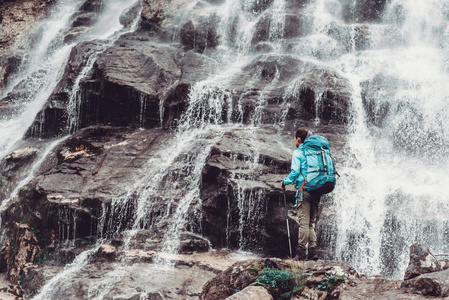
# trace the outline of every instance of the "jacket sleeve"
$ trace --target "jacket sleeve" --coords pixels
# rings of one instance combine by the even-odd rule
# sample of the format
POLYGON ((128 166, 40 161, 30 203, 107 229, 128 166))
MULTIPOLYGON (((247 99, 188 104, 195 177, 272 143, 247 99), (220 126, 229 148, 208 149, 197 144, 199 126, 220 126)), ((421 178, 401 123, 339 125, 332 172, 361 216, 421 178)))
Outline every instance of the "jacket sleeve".
POLYGON ((290 174, 286 177, 284 179, 284 184, 289 185, 287 184, 295 183, 297 180, 299 176, 301 176, 300 170, 301 172, 301 161, 300 156, 298 151, 295 151, 292 157, 291 170, 290 174))

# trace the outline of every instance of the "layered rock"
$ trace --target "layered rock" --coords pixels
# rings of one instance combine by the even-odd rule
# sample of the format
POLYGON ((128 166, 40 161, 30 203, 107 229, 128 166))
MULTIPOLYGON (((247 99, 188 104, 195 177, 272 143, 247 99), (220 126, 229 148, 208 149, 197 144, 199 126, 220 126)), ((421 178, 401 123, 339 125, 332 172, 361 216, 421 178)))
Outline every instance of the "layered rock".
POLYGON ((7 274, 10 281, 20 283, 30 267, 32 267, 34 262, 36 261, 41 250, 38 239, 33 232, 34 230, 37 234, 39 231, 25 224, 20 224, 16 223, 16 226, 6 247, 6 253, 5 258, 7 266, 7 274))
POLYGON ((34 1, 23 0, 19 1, 1 1, 0 4, 0 90, 6 87, 21 65, 24 49, 26 52, 27 34, 32 28, 34 24, 39 20, 46 17, 47 8, 51 6, 51 2, 38 0, 34 1))
POLYGON ((381 20, 382 14, 385 8, 387 1, 383 0, 376 0, 372 1, 368 0, 358 0, 356 1, 344 1, 343 14, 344 19, 348 22, 355 22, 359 23, 368 22, 377 22, 381 20))
MULTIPOLYGON (((285 14, 286 26, 283 33, 270 37, 272 1, 256 1, 243 9, 257 20, 249 51, 255 51, 232 76, 221 78, 221 69, 234 62, 216 59, 222 45, 239 47, 236 35, 237 18, 226 34, 219 30, 223 20, 212 9, 223 1, 200 1, 193 6, 189 1, 145 1, 142 5, 138 32, 123 35, 113 43, 98 40, 80 43, 73 47, 62 77, 27 134, 31 138, 23 143, 31 147, 35 142, 32 137, 45 138, 73 133, 48 156, 34 179, 25 186, 2 215, 3 222, 14 232, 14 222, 22 221, 40 232, 37 236, 27 236, 32 247, 20 255, 9 249, 8 261, 21 260, 9 273, 15 282, 24 271, 24 265, 40 262, 37 256, 50 260, 45 264, 32 267, 24 283, 29 294, 35 294, 42 284, 61 270, 53 262, 70 263, 102 237, 109 240, 97 250, 60 297, 86 299, 92 281, 98 294, 105 281, 114 280, 116 263, 125 263, 127 272, 121 281, 115 282, 105 297, 139 298, 148 284, 148 264, 153 263, 173 224, 180 223, 178 252, 193 254, 223 247, 257 252, 264 256, 289 256, 286 217, 289 221, 292 246, 296 246, 297 226, 294 213, 286 214, 279 182, 288 173, 293 146, 291 136, 296 128, 304 127, 329 138, 337 162, 345 157, 346 127, 351 121, 351 83, 333 69, 301 58, 292 51, 284 54, 271 53, 273 39, 284 40, 291 45, 306 34, 309 16, 301 10, 309 1, 286 1, 291 13, 285 14), (215 131, 198 137, 198 144, 174 157, 157 186, 134 187, 142 179, 152 180, 143 173, 156 167, 171 144, 177 142, 175 127, 183 124, 185 113, 192 106, 191 99, 199 99, 201 116, 191 116, 194 125, 225 125, 218 140, 209 145, 215 131), (198 185, 198 191, 187 211, 188 220, 171 220, 192 185, 198 185), (204 165, 199 165, 201 177, 198 184, 191 178, 195 155, 209 146, 204 165), (146 207, 139 207, 136 199, 149 190, 146 207), (131 228, 143 229, 131 237, 122 232, 131 228), (138 220, 137 213, 149 206, 148 214, 138 220), (213 75, 219 79, 203 83, 213 75)), ((178 260, 178 277, 146 291, 149 298, 162 299, 167 295, 183 299, 198 298, 203 283, 222 269, 183 259, 170 253, 167 260, 178 260)), ((316 288, 331 275, 357 278, 350 266, 334 262, 310 263, 299 266, 317 274, 302 292, 307 297, 338 297, 343 294, 356 295, 361 292, 342 289, 323 292, 316 288)), ((250 284, 256 276, 241 264, 223 274, 215 288, 208 284, 202 297, 227 297, 250 284)), ((63 36, 64 43, 75 43, 95 22, 103 6, 103 1, 87 0, 73 17, 63 36)), ((14 152, 2 162, 1 187, 10 190, 37 156, 33 147, 25 153, 14 152)), ((14 110, 27 91, 23 82, 0 105, 3 114, 14 110)), ((378 278, 364 280, 370 293, 383 284, 380 294, 399 289, 397 283, 378 278)), ((120 21, 128 29, 141 7, 135 4, 122 14, 120 21)), ((367 27, 358 26, 356 46, 360 49, 366 46, 367 27)), ((5 74, 13 72, 20 60, 15 55, 9 56, 5 74)), ((332 247, 333 238, 319 236, 322 246, 332 247)), ((317 232, 331 225, 330 217, 318 223, 317 232)), ((291 206, 295 192, 290 188, 286 195, 291 206)), ((373 20, 380 7, 364 19, 373 20)), ((337 37, 339 30, 331 27, 331 36, 337 37)), ((150 279, 157 283, 157 269, 150 279)), ((325 217, 333 214, 324 207, 325 217)))
POLYGON ((27 147, 16 150, 11 153, 2 161, 0 165, 2 170, 0 178, 0 195, 1 199, 6 199, 10 194, 12 190, 20 179, 22 175, 26 172, 30 165, 36 157, 39 150, 36 148, 27 147))

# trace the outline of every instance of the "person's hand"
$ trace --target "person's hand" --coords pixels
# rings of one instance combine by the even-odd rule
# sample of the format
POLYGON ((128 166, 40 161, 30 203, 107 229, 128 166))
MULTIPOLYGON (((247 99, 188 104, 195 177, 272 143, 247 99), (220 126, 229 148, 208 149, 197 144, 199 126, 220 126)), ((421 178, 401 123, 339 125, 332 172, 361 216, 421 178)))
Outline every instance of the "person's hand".
POLYGON ((282 189, 285 189, 285 184, 283 180, 282 179, 281 184, 282 189))

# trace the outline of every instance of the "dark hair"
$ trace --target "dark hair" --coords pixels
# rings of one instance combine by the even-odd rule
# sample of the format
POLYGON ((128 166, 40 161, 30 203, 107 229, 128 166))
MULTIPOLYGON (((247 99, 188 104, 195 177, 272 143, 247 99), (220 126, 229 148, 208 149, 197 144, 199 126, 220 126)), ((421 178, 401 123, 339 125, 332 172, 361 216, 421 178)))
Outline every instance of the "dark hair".
POLYGON ((301 138, 301 141, 304 142, 307 137, 308 133, 307 129, 303 128, 299 128, 301 129, 297 129, 295 133, 295 138, 301 138))

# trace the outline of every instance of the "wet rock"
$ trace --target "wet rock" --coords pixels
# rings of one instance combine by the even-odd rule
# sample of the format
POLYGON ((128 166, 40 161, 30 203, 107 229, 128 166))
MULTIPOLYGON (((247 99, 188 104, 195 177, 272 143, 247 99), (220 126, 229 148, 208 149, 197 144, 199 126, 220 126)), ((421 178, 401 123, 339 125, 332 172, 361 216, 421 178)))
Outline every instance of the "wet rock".
POLYGON ((391 94, 394 93, 394 87, 401 84, 398 80, 389 76, 385 76, 381 74, 375 76, 372 80, 363 82, 361 85, 362 87, 362 98, 365 110, 367 114, 369 121, 373 124, 380 127, 384 124, 385 121, 392 109, 388 101, 384 101, 393 95, 391 94), (382 89, 379 87, 382 86, 382 89))
POLYGON ((257 23, 255 32, 253 35, 252 41, 252 45, 254 45, 264 41, 267 41, 269 38, 270 21, 269 17, 265 15, 259 19, 258 23, 257 23))
POLYGON ((5 158, 5 162, 9 165, 2 170, 6 171, 11 170, 15 170, 23 165, 28 163, 34 158, 35 158, 39 150, 35 148, 34 148, 26 147, 28 148, 24 148, 16 150, 12 152, 5 158))
POLYGON ((27 276, 24 277, 22 284, 24 290, 27 295, 32 295, 36 294, 45 283, 55 276, 60 272, 61 272, 64 267, 62 266, 56 266, 44 265, 40 266, 36 265, 34 267, 29 269, 27 276))
MULTIPOLYGON (((64 74, 46 103, 36 117, 34 122, 27 133, 27 136, 35 136, 45 138, 63 135, 75 130, 77 124, 73 124, 73 121, 77 121, 77 114, 80 108, 76 105, 77 97, 82 97, 82 91, 78 90, 78 87, 74 85, 78 77, 86 67, 89 58, 94 57, 104 50, 104 42, 100 41, 94 41, 81 43, 72 48, 67 65, 64 71, 64 74)), ((84 74, 85 78, 81 78, 81 82, 89 80, 88 74, 84 74)))
POLYGON ((409 294, 405 294, 400 288, 400 281, 386 279, 378 275, 373 276, 362 276, 349 280, 343 285, 341 287, 338 294, 333 296, 338 299, 380 299, 384 300, 395 299, 423 299, 421 298, 416 298, 409 294))
POLYGON ((422 274, 440 271, 443 270, 438 260, 433 256, 428 247, 422 244, 413 244, 410 248, 410 261, 405 273, 404 280, 407 280, 418 276, 422 274))
POLYGON ((289 11, 296 12, 300 12, 305 6, 311 2, 310 0, 287 0, 286 2, 286 6, 289 11))
POLYGON ((102 11, 104 5, 103 0, 87 0, 81 5, 80 10, 81 11, 90 12, 94 12, 98 13, 102 11))
POLYGON ((158 32, 161 32, 162 22, 170 18, 166 14, 172 10, 166 10, 169 4, 165 1, 161 0, 162 1, 155 1, 145 0, 142 2, 143 8, 141 15, 140 29, 158 32))
POLYGON ((0 198, 3 199, 8 196, 14 186, 18 183, 19 179, 23 177, 31 163, 33 162, 36 157, 39 150, 36 148, 26 147, 14 151, 5 158, 4 160, 0 162, 0 169, 3 171, 0 171, 0 198))
POLYGON ((18 285, 16 284, 12 284, 12 283, 8 281, 2 276, 2 278, 0 278, 0 299, 5 300, 22 300, 24 297, 24 292, 22 288, 18 285))
POLYGON ((99 14, 103 8, 103 0, 86 0, 81 6, 79 10, 76 12, 72 18, 73 20, 70 29, 65 32, 64 41, 65 43, 69 43, 74 41, 82 34, 88 31, 92 25, 96 22, 99 14))
MULTIPOLYGON (((151 151, 155 149, 147 146, 166 135, 161 129, 151 133, 147 132, 134 132, 130 129, 106 127, 94 127, 79 131, 79 133, 66 141, 56 149, 42 166, 42 173, 38 173, 37 180, 25 186, 11 204, 11 208, 3 212, 2 219, 6 224, 23 221, 41 230, 42 240, 46 247, 51 245, 51 236, 55 235, 58 240, 73 240, 78 247, 88 244, 93 243, 97 233, 98 218, 105 212, 105 205, 122 193, 123 180, 138 169, 151 155, 151 151), (25 211, 18 208, 27 207, 25 211), (54 214, 61 218, 53 218, 54 214)), ((127 224, 128 220, 124 218, 122 224, 127 224)))
POLYGON ((249 2, 251 3, 251 7, 249 9, 255 13, 259 13, 265 10, 272 5, 272 4, 274 0, 258 0, 260 1, 249 2))
POLYGON ((246 269, 257 261, 249 261, 241 263, 237 263, 232 266, 223 272, 213 279, 209 281, 204 285, 203 290, 200 296, 200 300, 225 299, 233 294, 237 290, 242 290, 255 280, 259 276, 253 272, 246 269))
MULTIPOLYGON (((203 184, 201 194, 203 201, 203 234, 217 247, 229 247, 233 248, 242 247, 270 255, 288 255, 288 242, 285 224, 285 209, 279 203, 282 197, 281 190, 278 184, 288 171, 291 154, 280 148, 275 132, 260 129, 249 132, 243 129, 225 133, 213 148, 203 170, 203 184), (251 147, 256 147, 259 142, 263 143, 263 147, 258 148, 260 152, 256 153, 251 153, 251 147)), ((297 235, 297 224, 291 219, 291 230, 293 236, 297 235)), ((293 199, 293 195, 289 192, 289 199, 293 199)), ((292 239, 294 245, 296 239, 292 239)))
POLYGON ((80 126, 82 127, 98 123, 120 125, 128 125, 148 127, 153 127, 161 125, 159 107, 161 99, 172 87, 181 75, 181 71, 174 58, 177 50, 169 46, 154 44, 150 45, 133 41, 119 41, 117 46, 112 47, 100 55, 95 64, 95 74, 91 81, 85 83, 83 88, 87 96, 82 104, 80 126), (101 115, 95 112, 102 111, 101 115))
POLYGON ((117 253, 117 249, 113 245, 103 244, 99 249, 97 255, 99 257, 108 260, 114 260, 116 257, 117 253))
POLYGON ((258 286, 248 286, 241 291, 231 296, 226 298, 228 300, 248 300, 253 299, 268 300, 272 300, 273 298, 265 288, 258 286))
POLYGON ((284 39, 288 39, 297 37, 301 35, 302 33, 302 22, 301 15, 295 14, 289 14, 285 15, 285 26, 283 36, 284 39))
POLYGON ((210 247, 209 242, 201 236, 188 232, 186 232, 180 235, 180 247, 179 252, 181 253, 202 252, 208 251, 210 247))
POLYGON ((245 95, 243 99, 237 98, 241 107, 240 112, 235 112, 235 119, 242 119, 244 124, 253 118, 259 101, 264 101, 260 120, 261 124, 277 124, 281 118, 285 118, 284 126, 289 130, 293 130, 296 125, 291 126, 292 121, 298 120, 307 121, 319 120, 323 123, 346 124, 350 119, 350 102, 351 88, 348 80, 337 74, 334 70, 317 66, 312 63, 303 61, 295 57, 287 55, 264 54, 257 57, 240 72, 231 83, 236 93, 245 95))
POLYGON ((46 16, 47 9, 52 5, 46 1, 35 0, 31 1, 25 0, 20 1, 8 1, 0 2, 0 92, 8 84, 18 70, 23 55, 20 49, 27 49, 27 46, 30 42, 27 35, 32 29, 36 22, 40 20, 46 16))
POLYGON ((375 22, 380 21, 387 2, 386 0, 358 0, 354 2, 352 1, 345 0, 343 8, 343 17, 346 22, 360 23, 369 22, 375 22))
POLYGON ((445 297, 449 296, 449 270, 445 270, 443 271, 435 272, 421 275, 415 278, 410 279, 405 281, 401 284, 401 287, 405 292, 417 294, 425 296, 441 297, 445 297))
POLYGON ((181 29, 180 34, 181 43, 183 44, 186 51, 193 49, 199 52, 203 52, 207 49, 213 49, 218 45, 219 41, 219 37, 217 34, 216 27, 218 23, 218 18, 213 15, 206 19, 194 20, 190 20, 183 25, 181 29))
POLYGON ((9 240, 6 247, 6 254, 5 258, 8 267, 7 272, 9 280, 13 282, 18 282, 24 274, 26 269, 34 262, 41 249, 39 245, 39 242, 32 230, 35 229, 25 224, 16 223, 15 227, 9 240))
MULTIPOLYGON (((156 299, 165 299, 169 298, 176 299, 192 300, 197 299, 205 282, 215 275, 213 272, 197 266, 181 266, 171 269, 165 269, 137 260, 131 264, 123 264, 121 269, 123 272, 119 274, 115 272, 116 262, 100 261, 95 260, 81 267, 79 271, 57 282, 54 286, 57 290, 57 295, 52 295, 56 298, 71 299, 85 299, 94 293, 104 292, 103 299, 139 299, 143 298, 156 299), (108 289, 104 289, 104 283, 108 283, 108 289)), ((33 280, 26 283, 25 288, 27 295, 35 295, 43 283, 43 277, 54 275, 55 267, 45 266, 41 266, 33 272, 33 280), (36 273, 40 270, 41 274, 36 273)))
POLYGON ((138 1, 136 4, 130 7, 123 12, 120 17, 120 22, 124 27, 128 27, 131 26, 134 21, 137 17, 137 16, 140 11, 140 4, 138 1))
MULTIPOLYGON (((0 54, 0 88, 6 87, 9 82, 11 77, 14 77, 14 75, 18 71, 22 61, 22 57, 18 52, 0 54)), ((0 104, 0 111, 2 116, 7 116, 12 112, 8 108, 3 101, 0 104)), ((0 33, 0 45, 3 37, 7 36, 7 31, 0 33)), ((14 108, 11 109, 14 110, 14 108)))
POLYGON ((262 42, 270 41, 281 39, 289 39, 294 38, 299 36, 304 32, 302 31, 303 23, 302 16, 298 14, 286 14, 281 16, 285 19, 283 28, 283 32, 276 33, 272 36, 270 36, 270 29, 275 21, 271 19, 271 15, 265 15, 261 17, 256 25, 255 31, 253 35, 251 43, 253 47, 262 42))

